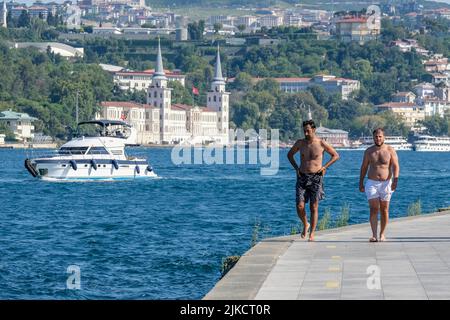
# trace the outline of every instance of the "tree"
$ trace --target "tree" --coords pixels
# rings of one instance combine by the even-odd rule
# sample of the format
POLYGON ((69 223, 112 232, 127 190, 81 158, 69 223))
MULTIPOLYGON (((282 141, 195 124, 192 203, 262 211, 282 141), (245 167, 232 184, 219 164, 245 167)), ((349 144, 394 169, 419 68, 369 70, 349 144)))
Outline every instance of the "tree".
POLYGON ((168 82, 168 88, 173 88, 171 95, 173 104, 179 103, 184 104, 192 104, 192 100, 193 100, 191 92, 179 82, 177 81, 172 81, 168 82))
POLYGON ((23 27, 27 28, 31 26, 30 25, 31 20, 29 15, 27 11, 23 9, 18 19, 18 27, 23 27))
POLYGON ((203 34, 205 26, 205 21, 203 20, 199 20, 201 21, 190 23, 188 25, 188 31, 191 40, 202 40, 203 38, 203 34))
POLYGON ((55 26, 55 20, 56 20, 53 15, 51 11, 50 10, 47 16, 47 19, 46 20, 48 25, 51 26, 55 26))
POLYGON ((11 130, 9 126, 7 126, 5 122, 0 122, 0 134, 4 134, 5 136, 5 141, 12 141, 10 142, 16 141, 15 135, 13 131, 11 130))
POLYGON ((8 10, 7 15, 7 24, 8 28, 14 28, 16 26, 16 22, 15 19, 12 18, 12 15, 11 10, 8 10))
POLYGON ((443 135, 447 135, 449 131, 449 124, 447 119, 446 118, 436 115, 431 117, 427 117, 423 120, 419 122, 419 123, 425 127, 428 134, 433 135, 439 136, 443 135))
POLYGON ((259 108, 256 103, 248 102, 240 102, 233 105, 230 109, 231 113, 231 117, 237 128, 240 128, 246 130, 255 128, 259 114, 259 108))
POLYGON ((252 76, 245 72, 240 72, 235 78, 233 83, 228 86, 236 90, 247 92, 248 91, 252 88, 252 76))
POLYGON ((240 33, 244 33, 243 32, 246 28, 246 26, 242 24, 240 25, 237 26, 237 27, 240 33))
POLYGON ((216 34, 220 32, 219 31, 223 28, 223 25, 220 23, 215 23, 213 26, 214 31, 216 34))

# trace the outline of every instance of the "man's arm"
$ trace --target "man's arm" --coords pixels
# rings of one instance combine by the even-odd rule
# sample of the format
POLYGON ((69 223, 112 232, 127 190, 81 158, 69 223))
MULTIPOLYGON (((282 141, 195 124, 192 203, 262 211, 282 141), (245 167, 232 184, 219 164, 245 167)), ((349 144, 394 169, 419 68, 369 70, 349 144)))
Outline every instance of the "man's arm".
POLYGON ((297 173, 298 171, 299 166, 296 162, 294 156, 300 149, 300 140, 297 140, 289 151, 287 155, 289 161, 297 173))
POLYGON ((329 144, 323 140, 321 140, 321 144, 324 149, 324 151, 328 153, 331 157, 331 158, 318 172, 318 173, 322 173, 324 175, 326 171, 333 163, 337 161, 340 157, 336 150, 329 144))
POLYGON ((390 170, 392 170, 393 174, 393 180, 391 188, 393 192, 394 191, 396 190, 398 181, 400 168, 399 164, 398 157, 394 148, 390 148, 391 156, 391 166, 390 170))
POLYGON ((369 159, 367 149, 364 153, 363 161, 360 170, 359 189, 362 193, 363 192, 365 191, 364 184, 364 179, 367 173, 367 172, 369 165, 369 159))

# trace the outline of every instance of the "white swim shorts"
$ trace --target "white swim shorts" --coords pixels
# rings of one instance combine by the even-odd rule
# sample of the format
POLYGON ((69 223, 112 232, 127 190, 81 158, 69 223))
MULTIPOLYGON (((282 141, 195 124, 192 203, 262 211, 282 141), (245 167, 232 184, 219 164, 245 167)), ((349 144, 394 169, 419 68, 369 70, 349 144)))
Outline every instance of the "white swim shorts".
POLYGON ((382 201, 390 201, 392 193, 394 192, 391 188, 392 181, 391 179, 383 181, 379 181, 370 179, 368 179, 365 184, 365 192, 368 200, 378 198, 382 201))

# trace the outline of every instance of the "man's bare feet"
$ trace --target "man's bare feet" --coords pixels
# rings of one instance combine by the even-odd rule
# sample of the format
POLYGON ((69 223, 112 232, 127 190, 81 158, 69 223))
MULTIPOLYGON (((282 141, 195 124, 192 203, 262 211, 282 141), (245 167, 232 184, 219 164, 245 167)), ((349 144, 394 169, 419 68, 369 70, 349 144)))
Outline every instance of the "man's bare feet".
POLYGON ((305 239, 308 232, 308 230, 310 226, 309 222, 307 225, 306 223, 306 227, 305 225, 301 234, 301 238, 304 239, 305 239))
POLYGON ((381 235, 383 234, 380 234, 380 241, 382 242, 386 241, 386 239, 384 235, 385 234, 381 235))
POLYGON ((314 233, 310 233, 309 239, 308 240, 309 242, 313 242, 314 240, 314 233))
POLYGON ((372 236, 369 240, 369 242, 377 242, 378 241, 376 237, 374 236, 372 236))

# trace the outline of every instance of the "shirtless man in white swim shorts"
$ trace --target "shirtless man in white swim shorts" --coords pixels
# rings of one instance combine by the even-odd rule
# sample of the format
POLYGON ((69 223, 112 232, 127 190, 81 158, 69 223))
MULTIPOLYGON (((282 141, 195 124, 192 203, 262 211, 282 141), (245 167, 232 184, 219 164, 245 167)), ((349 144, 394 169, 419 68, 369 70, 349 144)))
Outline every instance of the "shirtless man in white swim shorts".
POLYGON ((359 190, 366 193, 370 208, 370 222, 372 230, 372 236, 369 241, 373 242, 377 242, 378 212, 381 211, 381 219, 380 241, 385 241, 385 231, 389 216, 389 205, 392 193, 396 190, 397 186, 400 168, 397 155, 394 149, 390 146, 384 144, 384 131, 381 127, 373 131, 373 139, 375 144, 365 151, 360 173, 359 190), (364 185, 364 180, 368 170, 368 179, 364 185))

